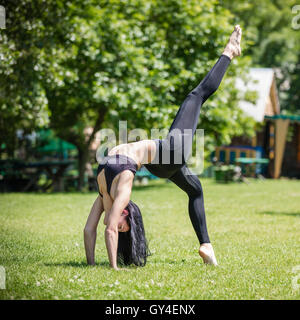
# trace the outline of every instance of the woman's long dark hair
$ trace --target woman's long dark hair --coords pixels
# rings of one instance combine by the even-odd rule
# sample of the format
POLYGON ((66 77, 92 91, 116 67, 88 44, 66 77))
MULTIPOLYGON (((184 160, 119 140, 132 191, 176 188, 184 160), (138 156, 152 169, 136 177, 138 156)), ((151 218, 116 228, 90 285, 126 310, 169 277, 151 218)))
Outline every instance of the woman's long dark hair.
POLYGON ((129 212, 127 220, 130 226, 130 230, 127 232, 119 232, 118 243, 118 262, 127 265, 134 264, 137 266, 146 266, 147 258, 150 254, 147 241, 145 235, 145 233, 142 216, 139 207, 133 202, 131 200, 126 208, 129 212))

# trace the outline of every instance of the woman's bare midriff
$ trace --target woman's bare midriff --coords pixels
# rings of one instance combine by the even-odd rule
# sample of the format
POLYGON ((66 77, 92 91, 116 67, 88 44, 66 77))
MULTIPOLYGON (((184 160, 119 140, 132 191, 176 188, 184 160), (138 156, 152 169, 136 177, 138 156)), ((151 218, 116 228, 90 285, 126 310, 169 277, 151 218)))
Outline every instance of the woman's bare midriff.
MULTIPOLYGON (((142 140, 142 141, 126 144, 119 145, 110 150, 109 154, 107 155, 112 156, 118 154, 126 156, 130 158, 136 162, 139 170, 143 163, 144 164, 151 162, 155 158, 156 145, 153 140, 142 140)), ((103 223, 106 225, 107 224, 108 214, 112 206, 114 200, 112 195, 114 194, 119 179, 120 173, 113 179, 111 187, 111 194, 107 193, 107 188, 105 176, 104 169, 98 174, 97 180, 100 192, 103 196, 103 203, 104 207, 105 215, 103 223)))
POLYGON ((120 154, 129 157, 134 160, 137 164, 138 165, 138 169, 140 168, 142 164, 146 164, 150 162, 154 159, 156 150, 156 145, 154 141, 152 140, 144 140, 140 141, 126 144, 122 144, 117 146, 110 150, 110 151, 108 155, 111 156, 111 155, 120 154))

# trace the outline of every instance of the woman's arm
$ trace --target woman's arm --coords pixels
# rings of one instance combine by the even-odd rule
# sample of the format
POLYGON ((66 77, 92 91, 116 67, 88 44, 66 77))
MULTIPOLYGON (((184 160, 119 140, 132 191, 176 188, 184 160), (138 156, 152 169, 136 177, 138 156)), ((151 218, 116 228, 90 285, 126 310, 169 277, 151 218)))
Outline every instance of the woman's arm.
POLYGON ((128 204, 129 203, 132 186, 134 176, 132 172, 128 171, 124 171, 120 176, 116 190, 113 204, 109 213, 108 217, 107 226, 105 230, 105 239, 108 256, 111 268, 118 270, 117 265, 117 259, 118 237, 118 225, 120 217, 123 211, 128 204))
POLYGON ((87 261, 88 264, 93 265, 95 264, 94 256, 96 239, 97 235, 97 228, 99 221, 99 220, 104 209, 102 198, 98 195, 92 207, 88 218, 84 229, 84 239, 85 249, 87 261))

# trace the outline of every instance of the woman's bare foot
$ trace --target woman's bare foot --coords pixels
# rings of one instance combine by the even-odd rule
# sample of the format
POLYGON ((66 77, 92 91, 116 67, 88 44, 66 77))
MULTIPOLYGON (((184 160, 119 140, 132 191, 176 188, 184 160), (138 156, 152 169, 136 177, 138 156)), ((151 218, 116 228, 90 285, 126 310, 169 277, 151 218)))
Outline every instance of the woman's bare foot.
POLYGON ((212 245, 209 243, 204 243, 200 245, 199 254, 203 260, 205 264, 213 265, 216 266, 218 265, 214 252, 212 245))
POLYGON ((232 59, 237 56, 240 56, 241 54, 241 49, 240 45, 242 33, 241 27, 238 25, 236 25, 225 48, 223 52, 223 55, 225 55, 232 59))

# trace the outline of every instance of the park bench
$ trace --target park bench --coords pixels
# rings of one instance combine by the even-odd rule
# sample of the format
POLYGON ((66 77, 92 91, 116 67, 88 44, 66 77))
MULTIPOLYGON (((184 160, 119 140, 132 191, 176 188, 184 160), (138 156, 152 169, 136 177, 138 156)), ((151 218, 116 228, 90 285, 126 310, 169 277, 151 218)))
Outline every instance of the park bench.
POLYGON ((269 159, 265 158, 253 158, 244 157, 240 158, 236 158, 235 161, 236 164, 241 166, 242 169, 242 173, 248 176, 250 176, 255 177, 258 170, 257 165, 260 166, 266 165, 269 163, 269 159))
POLYGON ((24 192, 32 189, 36 190, 40 189, 44 191, 48 189, 52 186, 55 191, 64 191, 64 185, 63 176, 66 170, 74 161, 67 160, 55 161, 50 161, 28 162, 23 161, 19 160, 6 160, 0 162, 0 170, 2 178, 2 185, 1 189, 5 189, 2 191, 20 191, 24 192), (51 182, 46 183, 42 186, 38 186, 37 183, 40 177, 45 172, 51 180, 51 182))

